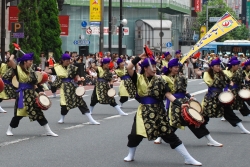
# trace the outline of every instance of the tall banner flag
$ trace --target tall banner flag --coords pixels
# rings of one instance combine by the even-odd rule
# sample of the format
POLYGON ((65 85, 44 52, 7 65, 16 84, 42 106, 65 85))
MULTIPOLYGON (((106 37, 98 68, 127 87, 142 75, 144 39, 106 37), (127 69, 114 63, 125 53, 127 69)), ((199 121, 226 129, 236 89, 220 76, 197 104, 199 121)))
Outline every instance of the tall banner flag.
POLYGON ((63 36, 68 36, 69 32, 69 15, 61 15, 57 16, 59 17, 59 22, 61 30, 61 31, 60 35, 63 36))
POLYGON ((89 21, 92 22, 101 22, 101 7, 102 3, 101 5, 101 0, 90 0, 89 3, 90 1, 89 7, 90 5, 90 9, 89 18, 90 16, 89 21))
POLYGON ((199 40, 188 53, 186 56, 184 56, 180 62, 183 64, 189 57, 201 48, 206 45, 220 37, 234 29, 240 25, 237 21, 231 14, 227 12, 227 13, 224 14, 210 30, 206 33, 204 37, 199 40))

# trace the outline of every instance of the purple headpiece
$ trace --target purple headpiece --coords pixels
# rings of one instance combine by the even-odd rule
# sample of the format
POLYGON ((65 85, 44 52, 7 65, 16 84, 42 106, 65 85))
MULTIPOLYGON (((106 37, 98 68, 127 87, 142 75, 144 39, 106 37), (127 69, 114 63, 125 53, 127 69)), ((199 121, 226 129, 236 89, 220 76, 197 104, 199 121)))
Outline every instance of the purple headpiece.
POLYGON ((228 67, 231 68, 232 66, 233 65, 239 65, 240 63, 241 62, 237 59, 238 58, 234 56, 229 60, 228 67))
POLYGON ((150 58, 146 58, 142 61, 144 62, 141 62, 140 67, 141 65, 141 72, 139 73, 143 74, 144 72, 144 67, 148 67, 149 65, 149 60, 153 66, 154 64, 155 66, 156 62, 154 59, 150 58))
POLYGON ((249 64, 250 66, 250 59, 247 59, 244 63, 244 67, 248 66, 249 64))
POLYGON ((119 58, 117 61, 117 65, 119 66, 119 64, 123 62, 123 59, 119 58))
POLYGON ((111 59, 107 58, 103 58, 101 61, 102 64, 106 64, 110 63, 111 59))
POLYGON ((174 53, 177 54, 181 54, 181 50, 178 50, 174 53))
POLYGON ((63 54, 61 57, 62 60, 70 60, 71 58, 69 54, 63 54))
POLYGON ((217 59, 213 59, 210 63, 209 66, 211 67, 215 65, 220 65, 221 61, 219 58, 215 58, 217 59))
POLYGON ((16 61, 21 62, 22 62, 30 60, 33 60, 34 54, 35 53, 28 53, 24 54, 21 58, 17 58, 19 59, 16 61))
POLYGON ((165 65, 162 70, 162 73, 166 74, 169 70, 168 69, 165 65))
POLYGON ((171 60, 170 60, 168 64, 168 68, 171 68, 175 66, 179 66, 179 59, 175 58, 171 60))
POLYGON ((168 56, 169 54, 170 56, 170 52, 165 52, 164 54, 164 58, 168 56))

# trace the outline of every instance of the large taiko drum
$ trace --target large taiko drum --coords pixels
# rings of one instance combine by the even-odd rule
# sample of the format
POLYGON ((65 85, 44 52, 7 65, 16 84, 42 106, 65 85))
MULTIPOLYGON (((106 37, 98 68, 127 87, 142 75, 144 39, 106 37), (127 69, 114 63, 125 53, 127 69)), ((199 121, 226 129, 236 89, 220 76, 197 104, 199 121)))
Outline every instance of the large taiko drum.
POLYGON ((19 86, 19 81, 18 83, 17 79, 15 75, 12 79, 12 85, 16 88, 20 87, 19 86))
POLYGON ((39 107, 43 110, 48 110, 51 106, 51 100, 45 95, 40 95, 36 98, 36 102, 39 107))
POLYGON ((117 94, 116 93, 115 89, 111 88, 112 89, 109 89, 107 94, 108 94, 109 97, 113 97, 117 94))
POLYGON ((198 101, 194 100, 190 100, 189 103, 190 108, 192 108, 199 112, 200 113, 202 113, 202 107, 200 103, 198 101))
POLYGON ((204 119, 202 115, 199 112, 192 108, 186 107, 184 109, 183 107, 181 114, 183 118, 188 124, 193 125, 197 128, 199 128, 200 127, 203 122, 204 124, 204 119))
POLYGON ((242 99, 246 101, 250 99, 250 90, 246 89, 241 89, 238 93, 238 94, 242 99))
POLYGON ((79 96, 83 96, 85 94, 85 90, 83 86, 79 86, 81 87, 77 87, 75 91, 76 95, 79 96))
POLYGON ((1 93, 4 89, 4 83, 2 79, 0 77, 0 91, 1 93))
POLYGON ((228 91, 225 91, 220 93, 218 98, 221 103, 228 105, 232 104, 234 100, 234 96, 233 93, 232 93, 228 91))
POLYGON ((41 84, 46 83, 48 81, 49 77, 47 73, 45 72, 41 72, 42 74, 42 79, 40 83, 41 84))

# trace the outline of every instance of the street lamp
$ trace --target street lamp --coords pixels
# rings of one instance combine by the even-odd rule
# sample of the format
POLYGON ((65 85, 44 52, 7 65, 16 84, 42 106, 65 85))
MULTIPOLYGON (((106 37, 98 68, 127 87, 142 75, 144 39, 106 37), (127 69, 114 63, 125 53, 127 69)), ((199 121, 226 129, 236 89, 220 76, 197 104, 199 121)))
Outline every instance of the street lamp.
POLYGON ((120 0, 120 19, 119 34, 119 44, 118 49, 119 47, 119 53, 118 51, 119 56, 122 55, 122 44, 123 30, 123 26, 127 25, 127 19, 124 19, 123 16, 123 2, 124 1, 120 0))
POLYGON ((223 8, 224 6, 223 5, 215 6, 208 6, 208 5, 207 3, 206 10, 206 32, 208 32, 208 9, 213 8, 223 8))

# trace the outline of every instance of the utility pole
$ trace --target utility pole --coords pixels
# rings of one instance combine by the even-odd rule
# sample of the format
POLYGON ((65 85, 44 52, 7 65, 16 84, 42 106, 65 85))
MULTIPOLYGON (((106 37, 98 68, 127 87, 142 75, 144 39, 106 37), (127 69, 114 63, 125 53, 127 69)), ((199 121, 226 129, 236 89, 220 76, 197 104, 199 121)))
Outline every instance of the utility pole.
POLYGON ((104 37, 103 36, 104 22, 104 15, 103 17, 104 13, 104 0, 101 0, 101 18, 100 27, 100 31, 99 46, 99 52, 103 52, 103 41, 104 43, 103 39, 104 37))
POLYGON ((5 40, 6 36, 5 21, 5 16, 6 4, 6 0, 2 0, 1 13, 1 56, 2 62, 5 62, 5 40))
POLYGON ((108 44, 108 48, 109 50, 108 51, 112 53, 112 49, 111 51, 112 47, 112 27, 113 23, 112 16, 112 0, 109 0, 109 29, 108 44))
POLYGON ((120 0, 120 19, 119 34, 119 44, 118 49, 119 47, 119 53, 118 51, 119 56, 122 55, 122 41, 123 31, 122 33, 123 26, 122 22, 123 18, 123 4, 122 0, 120 0))
POLYGON ((160 11, 161 9, 160 23, 160 57, 162 54, 162 39, 163 35, 162 28, 162 0, 161 1, 161 7, 160 11))

